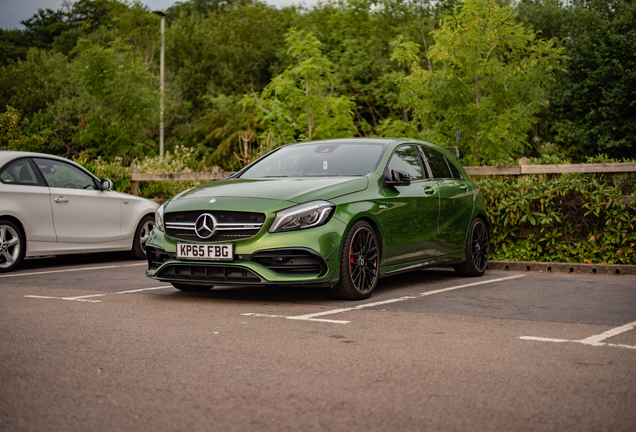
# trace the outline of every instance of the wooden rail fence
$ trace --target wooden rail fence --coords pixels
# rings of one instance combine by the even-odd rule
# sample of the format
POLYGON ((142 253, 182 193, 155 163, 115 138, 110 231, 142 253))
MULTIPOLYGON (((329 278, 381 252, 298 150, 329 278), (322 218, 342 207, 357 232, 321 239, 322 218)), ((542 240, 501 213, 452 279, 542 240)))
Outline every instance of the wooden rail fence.
MULTIPOLYGON (((576 173, 605 173, 636 172, 636 163, 576 164, 529 165, 527 158, 520 158, 519 165, 513 166, 478 166, 464 167, 465 171, 472 176, 487 175, 516 175, 539 174, 576 173)), ((139 173, 138 169, 134 168, 131 176, 132 186, 132 194, 138 195, 140 181, 176 181, 199 180, 217 180, 226 178, 231 173, 222 171, 220 167, 214 166, 210 172, 145 174, 139 173)))

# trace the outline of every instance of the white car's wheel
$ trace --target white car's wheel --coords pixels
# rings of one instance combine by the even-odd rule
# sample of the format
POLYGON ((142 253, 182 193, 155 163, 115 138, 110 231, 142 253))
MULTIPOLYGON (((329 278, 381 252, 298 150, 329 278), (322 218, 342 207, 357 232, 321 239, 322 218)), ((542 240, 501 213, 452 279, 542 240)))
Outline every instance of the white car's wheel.
POLYGON ((144 217, 140 222, 135 233, 133 243, 133 247, 130 252, 132 257, 135 259, 146 259, 146 253, 145 249, 151 234, 152 229, 154 228, 155 222, 154 216, 148 216, 144 217))
POLYGON ((22 261, 26 252, 26 244, 24 235, 20 227, 8 220, 0 219, 0 272, 6 272, 14 270, 22 261))

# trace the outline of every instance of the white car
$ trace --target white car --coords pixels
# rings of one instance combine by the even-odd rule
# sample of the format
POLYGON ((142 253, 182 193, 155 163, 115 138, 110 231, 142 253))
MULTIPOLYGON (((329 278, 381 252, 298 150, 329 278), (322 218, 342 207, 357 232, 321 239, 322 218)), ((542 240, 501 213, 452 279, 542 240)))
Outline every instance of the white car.
POLYGON ((112 183, 108 178, 100 180, 78 164, 63 158, 46 154, 11 151, 0 151, 0 273, 14 270, 26 256, 40 256, 112 251, 129 251, 135 259, 145 259, 145 246, 154 225, 154 213, 158 205, 150 200, 110 190, 112 183))

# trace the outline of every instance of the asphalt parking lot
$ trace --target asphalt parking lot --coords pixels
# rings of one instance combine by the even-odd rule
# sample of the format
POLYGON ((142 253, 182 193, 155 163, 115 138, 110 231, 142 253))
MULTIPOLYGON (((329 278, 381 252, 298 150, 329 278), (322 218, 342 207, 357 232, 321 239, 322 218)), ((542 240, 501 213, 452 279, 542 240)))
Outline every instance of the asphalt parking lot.
POLYGON ((381 280, 378 290, 369 300, 354 302, 332 300, 325 291, 284 287, 218 287, 207 293, 184 293, 144 277, 145 263, 128 260, 124 253, 27 260, 19 271, 0 276, 0 431, 158 431, 278 431, 282 430, 365 431, 517 431, 524 430, 587 431, 635 431, 636 421, 636 276, 574 275, 552 273, 489 271, 482 278, 459 278, 447 269, 432 269, 381 280))

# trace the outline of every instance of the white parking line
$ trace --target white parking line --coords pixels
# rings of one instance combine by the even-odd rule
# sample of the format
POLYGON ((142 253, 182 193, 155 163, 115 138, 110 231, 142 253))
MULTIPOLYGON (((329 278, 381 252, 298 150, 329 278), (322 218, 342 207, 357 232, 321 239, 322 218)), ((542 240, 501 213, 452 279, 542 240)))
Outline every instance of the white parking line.
POLYGON ((636 328, 636 321, 622 326, 614 328, 600 334, 591 336, 581 340, 572 340, 548 338, 525 336, 518 337, 519 339, 524 340, 561 343, 566 342, 571 342, 594 346, 603 346, 618 347, 630 349, 636 349, 636 346, 633 346, 621 344, 615 344, 600 342, 606 339, 634 329, 636 328))
POLYGON ((89 295, 72 297, 63 297, 47 296, 25 295, 24 297, 30 298, 47 299, 71 300, 80 301, 90 302, 97 303, 102 301, 100 300, 88 300, 88 298, 95 297, 100 297, 105 296, 109 294, 127 294, 140 292, 154 290, 167 289, 172 287, 168 286, 162 286, 160 287, 156 287, 139 289, 133 290, 123 291, 111 293, 106 293, 89 295))
MULTIPOLYGON (((324 322, 344 324, 351 322, 349 321, 339 320, 319 319, 315 317, 329 315, 372 307, 418 298, 418 296, 405 296, 371 303, 369 303, 346 308, 341 308, 332 310, 297 316, 290 316, 272 315, 252 313, 244 313, 240 315, 249 316, 260 316, 282 318, 297 320, 315 321, 324 322)), ((419 296, 426 296, 463 288, 491 283, 505 281, 526 276, 522 274, 502 278, 487 280, 431 291, 420 293, 419 296)))
POLYGON ((101 302, 101 300, 89 300, 86 298, 94 297, 98 297, 108 295, 106 294, 94 294, 96 295, 91 295, 72 297, 59 297, 45 296, 25 295, 24 297, 32 298, 49 299, 55 299, 66 300, 77 301, 92 302, 94 303, 101 302))
POLYGON ((137 266, 147 266, 146 262, 143 263, 139 263, 122 265, 92 267, 69 269, 38 272, 22 273, 13 273, 5 275, 0 275, 0 278, 14 277, 25 276, 37 275, 59 273, 71 272, 91 270, 107 269, 128 267, 137 266))

